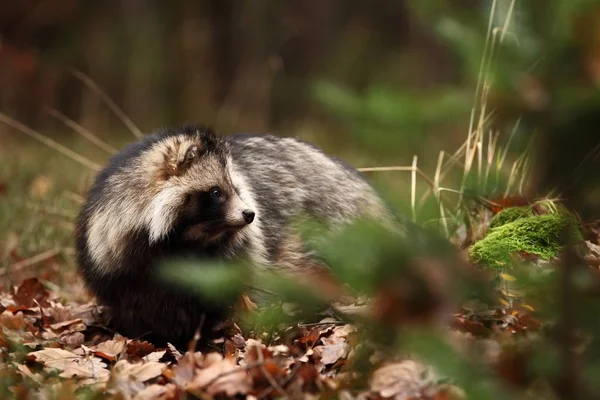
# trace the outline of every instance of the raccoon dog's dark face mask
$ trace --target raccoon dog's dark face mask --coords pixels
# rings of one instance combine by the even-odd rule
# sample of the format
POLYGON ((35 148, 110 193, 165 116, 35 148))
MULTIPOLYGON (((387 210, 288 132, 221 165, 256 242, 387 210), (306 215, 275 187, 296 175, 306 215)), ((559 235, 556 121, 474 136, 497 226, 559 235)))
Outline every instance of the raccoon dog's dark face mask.
POLYGON ((200 236, 209 237, 214 236, 218 236, 223 233, 238 230, 243 228, 254 221, 255 216, 255 212, 247 207, 247 206, 240 198, 234 189, 226 185, 218 186, 216 185, 207 190, 195 192, 188 194, 182 210, 180 222, 187 238, 194 238, 200 236))

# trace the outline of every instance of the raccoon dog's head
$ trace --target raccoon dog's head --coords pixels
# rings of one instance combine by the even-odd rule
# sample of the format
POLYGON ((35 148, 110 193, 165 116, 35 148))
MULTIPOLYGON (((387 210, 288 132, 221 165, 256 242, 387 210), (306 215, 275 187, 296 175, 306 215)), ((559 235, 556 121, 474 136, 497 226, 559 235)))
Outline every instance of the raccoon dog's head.
POLYGON ((111 159, 105 169, 100 173, 91 189, 80 222, 85 225, 87 249, 98 265, 104 265, 113 260, 117 260, 129 237, 147 235, 149 245, 164 240, 177 238, 185 240, 199 241, 199 246, 218 239, 225 233, 242 230, 254 221, 256 211, 241 174, 237 174, 231 161, 228 144, 207 128, 192 126, 185 126, 179 129, 159 132, 127 147, 111 159))
POLYGON ((156 240, 175 229, 189 239, 214 240, 224 233, 241 229, 252 223, 255 217, 255 210, 251 208, 242 200, 237 185, 241 182, 235 182, 237 175, 233 168, 226 142, 214 135, 211 131, 192 128, 187 128, 181 132, 170 136, 152 146, 147 154, 148 159, 142 161, 147 163, 148 171, 154 171, 154 193, 149 210, 152 215, 149 228, 151 240, 156 240))

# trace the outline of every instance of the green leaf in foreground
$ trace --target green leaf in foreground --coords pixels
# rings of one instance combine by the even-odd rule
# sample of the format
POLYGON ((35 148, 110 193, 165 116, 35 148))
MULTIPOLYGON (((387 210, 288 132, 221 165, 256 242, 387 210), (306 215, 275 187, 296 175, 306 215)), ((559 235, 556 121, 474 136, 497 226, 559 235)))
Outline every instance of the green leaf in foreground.
POLYGON ((160 276, 167 281, 186 288, 190 290, 198 295, 216 302, 227 302, 234 298, 243 290, 245 270, 239 266, 222 262, 214 262, 184 260, 186 261, 172 261, 164 264, 159 268, 160 276))

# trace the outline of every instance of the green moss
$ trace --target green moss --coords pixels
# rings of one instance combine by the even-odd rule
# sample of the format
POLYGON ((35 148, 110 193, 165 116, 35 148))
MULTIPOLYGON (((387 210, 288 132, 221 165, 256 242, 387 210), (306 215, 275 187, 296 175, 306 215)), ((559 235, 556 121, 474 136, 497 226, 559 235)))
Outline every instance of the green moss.
POLYGON ((495 228, 517 220, 518 218, 533 216, 532 207, 528 206, 523 206, 521 207, 514 207, 506 208, 497 213, 492 219, 489 226, 490 230, 495 228))
MULTIPOLYGON (((469 251, 471 258, 482 265, 494 268, 500 268, 510 263, 511 254, 522 251, 527 253, 534 254, 545 260, 549 260, 558 255, 562 248, 560 240, 561 233, 564 227, 569 229, 572 239, 579 242, 583 239, 576 225, 575 217, 562 208, 557 212, 540 215, 533 215, 528 207, 515 207, 515 211, 507 212, 495 222, 495 227, 491 229, 486 237, 473 245, 469 251)), ((500 216, 500 212, 496 217, 500 216)))

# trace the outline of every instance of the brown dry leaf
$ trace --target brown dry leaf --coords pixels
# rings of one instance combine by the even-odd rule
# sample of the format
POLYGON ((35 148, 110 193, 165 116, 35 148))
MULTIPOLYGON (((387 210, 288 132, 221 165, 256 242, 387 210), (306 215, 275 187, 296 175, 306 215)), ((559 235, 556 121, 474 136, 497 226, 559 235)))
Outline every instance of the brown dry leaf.
POLYGON ((163 350, 159 351, 155 351, 151 353, 144 357, 143 356, 144 361, 150 361, 157 362, 166 354, 166 350, 163 350))
POLYGON ((314 365, 306 363, 301 363, 298 368, 294 377, 292 385, 297 387, 304 392, 308 391, 313 392, 318 390, 318 383, 317 383, 320 379, 320 375, 314 365))
POLYGON ((356 331, 356 327, 350 324, 343 325, 334 327, 330 334, 321 338, 322 345, 314 349, 319 351, 321 355, 321 362, 325 365, 333 364, 342 358, 346 357, 350 349, 350 347, 347 341, 348 335, 356 331))
POLYGON ((80 323, 83 321, 79 318, 75 319, 60 322, 49 325, 50 328, 54 330, 61 330, 74 324, 80 323))
POLYGON ((306 347, 311 347, 315 345, 318 341, 320 337, 321 333, 321 330, 317 327, 316 327, 312 329, 312 330, 302 337, 298 339, 298 343, 306 345, 306 347))
POLYGON ((271 351, 261 345, 256 345, 249 348, 246 352, 245 361, 247 364, 262 363, 261 366, 250 368, 249 371, 254 381, 255 385, 263 384, 268 386, 272 380, 278 380, 283 377, 284 373, 283 369, 278 364, 274 359, 271 351))
POLYGON ((349 350, 349 346, 345 343, 337 343, 333 344, 315 347, 315 350, 320 352, 321 356, 321 361, 324 365, 328 365, 333 364, 341 358, 346 357, 349 350))
POLYGON ((122 378, 142 383, 160 376, 166 368, 166 364, 155 362, 149 362, 133 364, 125 360, 119 360, 113 368, 112 373, 122 378))
POLYGON ((126 350, 128 358, 135 360, 141 359, 156 350, 154 346, 150 343, 146 341, 132 340, 126 343, 126 350))
POLYGON ((4 327, 11 330, 17 331, 21 331, 25 330, 27 326, 27 322, 25 320, 23 312, 20 311, 15 314, 13 312, 6 310, 0 316, 0 327, 4 327))
POLYGON ((48 348, 46 349, 30 353, 29 356, 34 357, 36 361, 43 363, 45 368, 50 369, 56 369, 61 371, 60 376, 64 378, 70 378, 74 376, 81 378, 94 378, 101 381, 108 379, 109 373, 101 359, 96 357, 86 357, 77 355, 69 351, 58 348, 48 348))
POLYGON ((249 374, 245 369, 241 368, 232 360, 228 358, 223 358, 219 353, 212 353, 206 356, 206 367, 198 371, 193 381, 184 388, 189 392, 199 397, 202 397, 201 393, 206 393, 211 396, 223 393, 229 397, 235 396, 237 394, 246 394, 252 389, 252 379, 249 374))
POLYGON ((58 304, 51 302, 51 308, 44 310, 45 314, 47 312, 49 317, 52 324, 51 326, 55 324, 59 326, 58 324, 65 322, 70 324, 73 320, 78 320, 78 322, 85 322, 79 317, 74 317, 71 312, 71 308, 63 306, 62 304, 58 304))
POLYGON ((74 332, 64 332, 64 334, 60 336, 59 341, 62 344, 73 348, 76 347, 80 346, 84 343, 85 339, 85 337, 83 333, 76 331, 74 332))
POLYGON ((16 364, 14 364, 21 375, 30 379, 35 382, 39 384, 42 384, 42 380, 39 374, 34 374, 27 365, 15 363, 16 364))
POLYGON ((81 318, 83 322, 87 325, 93 324, 98 321, 98 317, 102 310, 102 307, 98 306, 95 302, 89 302, 89 303, 73 307, 70 311, 72 318, 81 318))
POLYGON ((197 365, 196 360, 197 355, 201 355, 201 353, 194 353, 188 352, 179 358, 178 363, 172 368, 173 376, 173 381, 179 385, 184 386, 191 382, 194 378, 197 365))
POLYGON ((397 399, 419 398, 422 391, 433 384, 433 380, 430 376, 430 370, 421 364, 411 360, 406 360, 401 362, 387 365, 376 370, 373 374, 370 385, 371 390, 386 398, 393 397, 397 399))
POLYGON ((102 342, 96 346, 92 347, 93 353, 97 356, 112 362, 116 361, 117 357, 122 353, 125 347, 126 343, 124 340, 108 340, 103 342, 102 342))
POLYGON ((156 400, 171 399, 176 398, 177 387, 173 384, 159 385, 161 384, 153 384, 146 387, 142 390, 137 393, 133 398, 133 400, 156 400))
POLYGON ((597 257, 599 257, 600 255, 600 246, 591 242, 591 241, 588 240, 584 242, 590 253, 597 257))
POLYGON ((32 307, 37 306, 36 301, 43 307, 49 307, 50 305, 47 300, 50 295, 42 283, 36 278, 30 278, 23 281, 13 296, 15 303, 26 307, 32 307))

